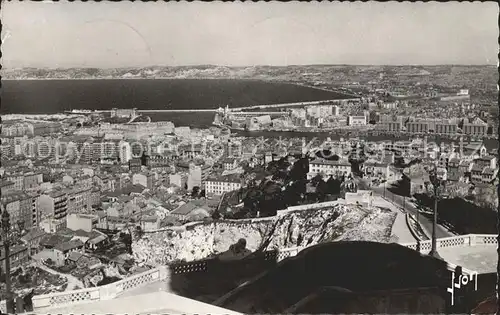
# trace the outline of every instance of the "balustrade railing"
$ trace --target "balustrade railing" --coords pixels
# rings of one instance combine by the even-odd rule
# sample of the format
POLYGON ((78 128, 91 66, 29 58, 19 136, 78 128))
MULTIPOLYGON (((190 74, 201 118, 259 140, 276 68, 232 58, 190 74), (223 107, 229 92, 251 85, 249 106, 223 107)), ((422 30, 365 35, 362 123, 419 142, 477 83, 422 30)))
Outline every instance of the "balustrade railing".
POLYGON ((202 261, 195 261, 182 264, 180 264, 174 265, 170 267, 172 270, 174 274, 182 274, 194 272, 205 271, 207 270, 208 263, 207 259, 202 261))
POLYGON ((290 257, 296 256, 304 247, 293 247, 295 248, 291 248, 280 250, 279 249, 277 256, 277 260, 278 262, 290 257))
MULTIPOLYGON (((469 234, 467 235, 455 236, 451 237, 436 239, 436 245, 437 249, 444 248, 462 247, 466 246, 487 245, 497 245, 497 235, 469 234)), ((420 248, 421 252, 425 252, 430 251, 432 244, 432 240, 420 241, 420 248)), ((416 250, 417 248, 417 242, 402 244, 404 246, 416 250)))
POLYGON ((163 266, 132 276, 119 281, 98 287, 94 287, 77 290, 39 295, 37 295, 32 298, 34 311, 46 308, 50 308, 68 305, 69 304, 84 303, 101 300, 107 300, 112 299, 124 292, 152 283, 159 281, 164 280, 168 277, 168 269, 163 266))
MULTIPOLYGON (((168 266, 161 266, 147 271, 104 286, 34 296, 32 299, 33 303, 34 311, 77 303, 83 303, 95 301, 112 299, 127 291, 144 286, 151 283, 167 280, 171 274, 182 274, 194 272, 203 272, 208 270, 209 260, 202 260, 168 266)), ((497 235, 470 234, 470 235, 457 236, 438 239, 436 243, 437 248, 448 248, 481 245, 497 245, 497 235)), ((289 257, 295 256, 306 247, 295 247, 274 251, 269 251, 264 253, 264 260, 274 259, 281 261, 289 257)), ((420 242, 420 251, 423 253, 430 251, 431 247, 431 240, 420 242)), ((417 242, 401 245, 416 250, 417 248, 417 242)), ((5 313, 5 301, 0 301, 0 310, 5 313)))
POLYGON ((498 240, 497 235, 480 234, 476 234, 474 235, 475 239, 475 245, 496 245, 498 244, 498 240))
POLYGON ((161 269, 155 268, 144 272, 107 285, 109 295, 113 296, 119 295, 120 293, 146 285, 150 283, 156 282, 161 280, 161 269))
POLYGON ((101 300, 100 291, 100 287, 93 287, 84 289, 53 293, 34 296, 32 299, 33 303, 33 307, 35 311, 42 308, 58 306, 62 306, 70 304, 75 304, 84 303, 88 302, 101 300))

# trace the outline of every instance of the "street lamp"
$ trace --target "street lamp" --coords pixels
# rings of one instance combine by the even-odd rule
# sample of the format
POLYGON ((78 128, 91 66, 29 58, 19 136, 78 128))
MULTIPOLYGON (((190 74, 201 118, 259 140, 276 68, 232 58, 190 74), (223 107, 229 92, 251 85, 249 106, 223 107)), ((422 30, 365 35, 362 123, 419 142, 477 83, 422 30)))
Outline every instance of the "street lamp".
POLYGON ((435 166, 429 170, 429 177, 430 181, 433 186, 434 206, 433 220, 432 239, 432 247, 429 253, 430 256, 441 259, 437 251, 436 240, 437 238, 436 233, 437 229, 438 207, 438 201, 441 191, 441 187, 445 185, 445 181, 437 175, 437 165, 433 165, 435 166))
POLYGON ((4 247, 5 261, 5 273, 6 295, 6 303, 7 313, 10 314, 14 313, 14 301, 12 295, 11 289, 10 268, 10 246, 15 236, 12 230, 11 232, 10 216, 7 210, 2 207, 0 208, 1 214, 0 225, 0 242, 3 242, 4 247))

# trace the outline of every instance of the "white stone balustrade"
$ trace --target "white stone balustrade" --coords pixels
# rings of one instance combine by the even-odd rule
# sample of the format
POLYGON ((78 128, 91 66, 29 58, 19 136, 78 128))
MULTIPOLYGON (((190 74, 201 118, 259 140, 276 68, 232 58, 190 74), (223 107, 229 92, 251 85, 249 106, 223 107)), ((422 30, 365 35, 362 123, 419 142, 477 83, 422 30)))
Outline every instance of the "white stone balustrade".
POLYGON ((35 311, 38 310, 58 306, 64 306, 68 304, 83 303, 99 300, 107 300, 114 299, 122 293, 133 289, 141 287, 154 282, 166 280, 170 274, 169 268, 166 266, 161 266, 147 271, 124 279, 107 285, 102 286, 64 292, 46 294, 44 295, 38 295, 33 297, 33 306, 35 311))
MULTIPOLYGON (((436 239, 436 245, 437 249, 443 248, 458 247, 470 246, 481 245, 496 245, 498 244, 496 235, 480 234, 470 234, 466 235, 456 236, 451 237, 436 239)), ((430 251, 432 246, 432 240, 420 241, 420 251, 423 253, 430 251)), ((417 242, 402 244, 404 246, 416 250, 417 248, 417 242)))
MULTIPOLYGON (((54 307, 77 303, 86 303, 101 300, 107 300, 115 298, 124 292, 138 288, 155 282, 167 280, 171 274, 181 274, 193 272, 207 271, 208 267, 207 261, 195 261, 181 265, 161 266, 104 286, 70 291, 33 296, 33 304, 35 312, 54 307)), ((436 241, 437 249, 442 248, 458 247, 482 245, 488 245, 497 246, 497 235, 470 234, 439 239, 436 241)), ((278 250, 266 252, 265 259, 274 259, 281 261, 289 257, 295 256, 306 247, 295 247, 278 250)), ((426 253, 430 251, 431 247, 431 240, 420 242, 420 249, 421 253, 426 253)), ((417 242, 401 245, 416 250, 417 248, 417 242)), ((0 301, 0 309, 5 313, 5 301, 0 301)), ((451 263, 449 267, 454 267, 451 263)))
POLYGON ((293 248, 289 248, 281 250, 278 251, 277 260, 278 262, 290 257, 296 256, 304 247, 295 247, 293 248))
POLYGON ((97 287, 92 287, 94 288, 89 288, 64 292, 60 292, 41 295, 34 296, 32 299, 33 303, 33 307, 35 311, 42 308, 57 306, 61 305, 62 306, 70 304, 87 303, 87 302, 96 301, 101 299, 100 292, 101 288, 97 287))

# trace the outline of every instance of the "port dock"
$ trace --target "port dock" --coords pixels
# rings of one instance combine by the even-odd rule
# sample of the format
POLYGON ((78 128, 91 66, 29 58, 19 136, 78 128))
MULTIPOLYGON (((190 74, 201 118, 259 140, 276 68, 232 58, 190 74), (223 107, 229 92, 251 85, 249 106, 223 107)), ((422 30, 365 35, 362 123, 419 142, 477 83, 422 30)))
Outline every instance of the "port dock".
MULTIPOLYGON (((343 102, 352 101, 359 101, 359 98, 351 98, 347 99, 322 100, 301 102, 289 103, 267 104, 230 108, 231 112, 239 112, 247 110, 253 110, 271 108, 275 108, 303 106, 318 105, 324 103, 328 103, 339 104, 343 102)), ((143 110, 137 109, 137 113, 178 113, 201 112, 210 112, 214 113, 218 111, 218 109, 149 109, 143 110)), ((82 111, 77 110, 75 111, 65 111, 66 113, 79 114, 106 113, 110 113, 114 110, 104 110, 82 111)))

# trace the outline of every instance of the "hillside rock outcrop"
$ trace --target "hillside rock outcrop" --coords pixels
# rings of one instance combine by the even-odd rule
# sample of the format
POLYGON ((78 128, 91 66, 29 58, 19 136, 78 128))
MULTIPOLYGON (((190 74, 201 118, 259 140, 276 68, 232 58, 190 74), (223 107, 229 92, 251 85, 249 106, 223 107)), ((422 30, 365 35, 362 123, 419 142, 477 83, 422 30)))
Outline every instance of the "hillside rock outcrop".
POLYGON ((177 261, 193 261, 213 257, 227 252, 229 248, 239 240, 244 239, 246 250, 250 251, 280 249, 302 246, 310 246, 324 242, 346 240, 365 240, 383 242, 390 242, 392 226, 395 220, 396 214, 387 209, 375 207, 365 208, 355 205, 338 204, 332 207, 313 210, 306 210, 291 212, 285 215, 276 217, 234 221, 225 220, 209 223, 201 223, 189 226, 181 230, 166 230, 144 234, 141 239, 135 240, 132 245, 133 254, 136 262, 151 265, 165 264, 177 261))

